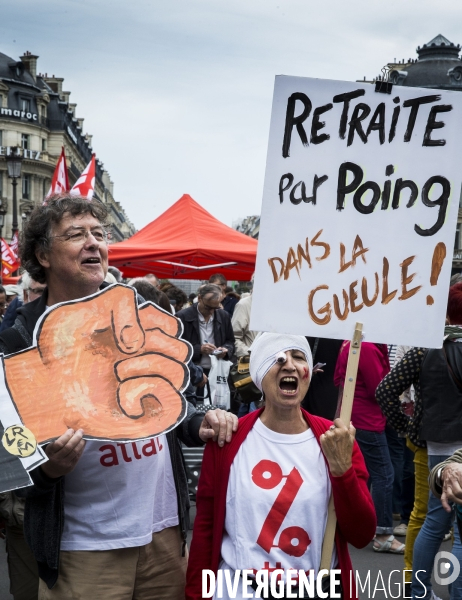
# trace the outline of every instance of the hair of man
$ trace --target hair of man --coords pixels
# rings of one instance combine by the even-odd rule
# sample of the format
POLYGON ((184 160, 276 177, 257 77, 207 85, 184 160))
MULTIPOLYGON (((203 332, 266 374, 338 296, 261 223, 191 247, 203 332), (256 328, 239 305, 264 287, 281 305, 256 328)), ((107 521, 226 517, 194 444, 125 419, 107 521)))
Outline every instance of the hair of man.
POLYGON ((159 304, 160 294, 159 290, 156 289, 155 286, 144 278, 140 277, 139 278, 135 278, 129 281, 129 285, 135 288, 140 295, 147 301, 150 301, 156 304, 159 304))
POLYGON ((112 274, 117 282, 120 283, 122 282, 123 276, 122 272, 116 267, 114 266, 108 266, 108 272, 112 274))
POLYGON ((108 212, 105 206, 98 200, 89 201, 85 198, 80 196, 74 196, 68 193, 49 197, 46 204, 37 206, 32 211, 26 223, 20 239, 19 254, 22 265, 33 279, 39 283, 46 283, 45 270, 37 259, 36 253, 41 250, 48 251, 52 246, 51 230, 52 224, 59 224, 66 213, 73 216, 90 214, 101 223, 102 228, 108 228, 107 220, 108 212))
POLYGON ((208 295, 212 295, 213 300, 221 301, 222 296, 222 292, 221 288, 217 285, 208 283, 204 285, 199 288, 198 295, 201 299, 208 295))
POLYGON ((165 293, 174 306, 176 311, 181 310, 186 303, 187 303, 188 299, 184 291, 179 288, 175 286, 171 286, 165 293))
POLYGON ((215 284, 221 286, 226 286, 227 284, 227 280, 224 275, 220 273, 217 273, 210 276, 209 281, 210 284, 215 284))

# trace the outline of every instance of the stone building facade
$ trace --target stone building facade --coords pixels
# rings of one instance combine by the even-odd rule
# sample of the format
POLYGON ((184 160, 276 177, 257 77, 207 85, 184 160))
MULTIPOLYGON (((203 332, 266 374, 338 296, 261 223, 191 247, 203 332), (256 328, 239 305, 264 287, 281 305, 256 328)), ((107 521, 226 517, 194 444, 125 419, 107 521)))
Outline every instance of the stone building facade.
MULTIPOLYGON (((50 187, 55 167, 63 145, 66 153, 70 186, 74 184, 92 158, 92 136, 83 132, 84 119, 76 117, 76 104, 70 103, 70 92, 64 91, 62 78, 37 73, 38 56, 26 52, 18 61, 0 52, 0 210, 6 211, 2 234, 7 240, 11 238, 13 221, 12 180, 8 178, 5 156, 16 146, 20 147, 23 158, 21 176, 17 181, 17 197, 19 230, 35 204, 42 202, 50 187)), ((100 201, 108 206, 113 241, 121 241, 131 236, 136 231, 127 217, 123 208, 114 198, 112 181, 102 162, 97 157, 94 201, 100 201)))

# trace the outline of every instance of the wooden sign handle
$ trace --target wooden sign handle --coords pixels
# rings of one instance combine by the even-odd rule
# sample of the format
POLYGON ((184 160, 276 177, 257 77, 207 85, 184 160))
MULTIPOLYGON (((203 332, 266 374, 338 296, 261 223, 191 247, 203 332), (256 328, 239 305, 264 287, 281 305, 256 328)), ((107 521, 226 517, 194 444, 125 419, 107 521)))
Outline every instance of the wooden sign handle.
MULTIPOLYGON (((362 323, 356 323, 353 337, 350 346, 343 395, 340 417, 341 421, 348 427, 350 423, 352 409, 360 355, 362 338, 362 323)), ((320 569, 330 570, 335 538, 336 523, 336 519, 333 495, 331 492, 328 508, 328 517, 323 542, 320 569)))

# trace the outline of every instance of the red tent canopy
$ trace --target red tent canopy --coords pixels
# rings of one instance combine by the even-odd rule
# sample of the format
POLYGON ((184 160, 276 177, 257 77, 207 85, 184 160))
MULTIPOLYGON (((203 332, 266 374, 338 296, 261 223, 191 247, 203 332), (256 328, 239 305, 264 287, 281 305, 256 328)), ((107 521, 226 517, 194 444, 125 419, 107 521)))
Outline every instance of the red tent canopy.
POLYGON ((110 245, 109 250, 109 263, 122 271, 125 277, 144 276, 150 272, 161 278, 208 279, 213 273, 221 272, 230 280, 249 280, 255 268, 257 240, 240 233, 220 222, 189 196, 185 194, 171 207, 156 219, 130 238, 122 242, 110 245))

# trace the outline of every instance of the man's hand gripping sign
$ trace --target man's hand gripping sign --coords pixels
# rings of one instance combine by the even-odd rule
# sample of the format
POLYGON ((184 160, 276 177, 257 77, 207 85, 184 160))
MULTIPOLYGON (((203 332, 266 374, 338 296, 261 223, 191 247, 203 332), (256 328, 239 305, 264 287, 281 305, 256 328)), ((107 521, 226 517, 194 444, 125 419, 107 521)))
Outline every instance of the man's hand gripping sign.
POLYGON ((186 365, 192 354, 192 347, 178 337, 182 333, 181 322, 149 302, 137 307, 135 290, 121 285, 115 285, 87 298, 58 305, 45 314, 36 329, 36 346, 5 358, 4 363, 7 386, 22 424, 33 433, 38 444, 56 439, 68 428, 83 430, 85 438, 124 441, 141 439, 165 433, 179 424, 186 414, 186 402, 181 393, 189 384, 189 372, 186 365))

